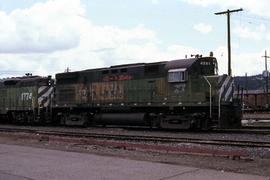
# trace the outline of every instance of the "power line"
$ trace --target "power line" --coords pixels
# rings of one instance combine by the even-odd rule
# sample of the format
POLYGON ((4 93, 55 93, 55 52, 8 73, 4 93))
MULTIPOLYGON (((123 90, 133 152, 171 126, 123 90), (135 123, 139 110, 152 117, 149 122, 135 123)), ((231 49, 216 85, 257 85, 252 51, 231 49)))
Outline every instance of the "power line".
POLYGON ((244 15, 242 15, 240 16, 248 19, 251 19, 261 21, 269 22, 270 24, 270 19, 259 17, 255 17, 244 15))

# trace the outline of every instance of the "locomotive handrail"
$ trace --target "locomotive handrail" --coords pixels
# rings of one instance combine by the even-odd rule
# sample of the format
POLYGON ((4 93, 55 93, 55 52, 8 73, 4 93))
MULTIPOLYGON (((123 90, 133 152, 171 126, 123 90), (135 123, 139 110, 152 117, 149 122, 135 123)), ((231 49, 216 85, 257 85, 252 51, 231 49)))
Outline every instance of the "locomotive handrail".
POLYGON ((208 80, 206 76, 203 76, 208 84, 209 85, 210 95, 210 116, 209 114, 210 118, 212 118, 212 95, 211 88, 211 84, 208 80))

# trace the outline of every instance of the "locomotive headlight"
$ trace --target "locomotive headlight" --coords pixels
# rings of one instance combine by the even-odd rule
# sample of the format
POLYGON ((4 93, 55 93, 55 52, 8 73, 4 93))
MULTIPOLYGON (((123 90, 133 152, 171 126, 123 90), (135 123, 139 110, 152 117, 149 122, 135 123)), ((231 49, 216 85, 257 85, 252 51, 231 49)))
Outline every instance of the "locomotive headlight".
POLYGON ((182 105, 182 102, 179 102, 178 105, 182 105))

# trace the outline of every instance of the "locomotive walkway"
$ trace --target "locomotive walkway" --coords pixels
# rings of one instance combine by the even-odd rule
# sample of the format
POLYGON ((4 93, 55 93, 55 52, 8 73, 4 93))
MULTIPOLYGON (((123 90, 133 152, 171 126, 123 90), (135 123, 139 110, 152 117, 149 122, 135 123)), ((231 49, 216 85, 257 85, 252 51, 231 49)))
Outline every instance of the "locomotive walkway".
POLYGON ((236 180, 266 180, 270 178, 260 176, 235 173, 213 170, 196 168, 178 165, 165 164, 154 162, 150 162, 134 160, 90 154, 52 150, 14 145, 0 144, 0 179, 13 180, 24 180, 35 179, 42 180, 63 179, 67 180, 72 179, 81 179, 79 180, 89 179, 93 180, 98 179, 127 179, 131 180, 136 179, 155 179, 170 180, 178 179, 193 180, 200 179, 215 180, 217 179, 221 180, 225 179, 236 180))

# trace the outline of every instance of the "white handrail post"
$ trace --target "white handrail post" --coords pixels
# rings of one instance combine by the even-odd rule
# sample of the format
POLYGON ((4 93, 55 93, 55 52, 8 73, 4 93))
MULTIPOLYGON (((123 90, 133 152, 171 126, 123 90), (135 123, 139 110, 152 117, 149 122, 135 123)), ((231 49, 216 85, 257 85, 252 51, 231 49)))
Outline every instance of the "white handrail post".
POLYGON ((208 80, 206 76, 204 76, 204 77, 207 82, 209 86, 210 94, 210 118, 212 118, 212 95, 211 88, 211 84, 208 80))

